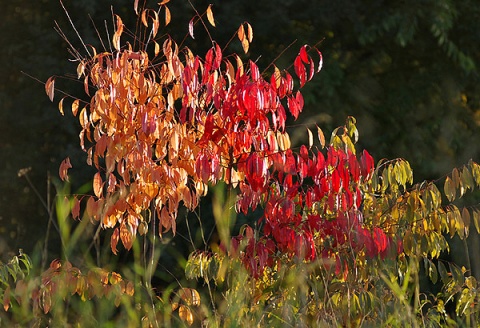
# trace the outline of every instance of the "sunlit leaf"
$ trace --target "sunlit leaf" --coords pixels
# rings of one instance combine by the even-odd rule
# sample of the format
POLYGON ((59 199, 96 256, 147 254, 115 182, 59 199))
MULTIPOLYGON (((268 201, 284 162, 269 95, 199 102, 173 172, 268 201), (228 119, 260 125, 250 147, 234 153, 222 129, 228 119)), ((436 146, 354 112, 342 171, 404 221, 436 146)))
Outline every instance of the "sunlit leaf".
POLYGON ((187 323, 190 327, 193 324, 194 320, 192 312, 187 306, 180 304, 178 310, 180 312, 178 312, 180 319, 187 323))
POLYGON ((169 8, 165 6, 164 9, 165 7, 165 26, 167 26, 171 21, 171 14, 169 8))
POLYGON ((94 175, 93 184, 93 189, 95 196, 100 197, 101 197, 103 189, 103 183, 102 178, 100 172, 98 172, 94 175))
POLYGON ((455 198, 456 192, 455 185, 452 179, 448 176, 447 175, 444 185, 444 191, 447 198, 451 203, 455 198))
POLYGON ((79 101, 80 103, 79 99, 75 99, 72 104, 72 113, 75 117, 77 115, 79 106, 79 101))
POLYGON ((212 5, 210 4, 207 9, 206 14, 207 14, 207 18, 210 24, 214 27, 215 27, 215 23, 213 14, 212 9, 212 5))
POLYGON ((308 138, 308 148, 311 148, 313 145, 313 134, 311 130, 307 128, 308 138))
POLYGON ((194 27, 195 17, 193 17, 189 22, 188 26, 188 30, 190 35, 192 39, 195 39, 194 34, 194 27))
POLYGON ((55 82, 55 78, 52 76, 53 77, 49 77, 45 83, 45 89, 46 93, 51 101, 53 102, 54 96, 54 92, 55 88, 54 86, 55 82))

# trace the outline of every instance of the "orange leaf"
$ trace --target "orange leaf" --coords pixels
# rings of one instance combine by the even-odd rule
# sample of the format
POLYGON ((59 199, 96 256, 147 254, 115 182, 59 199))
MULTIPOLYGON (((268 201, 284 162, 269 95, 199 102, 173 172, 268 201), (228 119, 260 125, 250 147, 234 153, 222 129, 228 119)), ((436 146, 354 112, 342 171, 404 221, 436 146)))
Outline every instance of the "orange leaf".
POLYGON ((3 306, 5 311, 9 311, 8 310, 10 306, 10 286, 7 286, 7 287, 4 292, 3 299, 3 306))
POLYGON ((207 9, 207 18, 210 24, 214 27, 215 27, 215 25, 212 9, 211 10, 212 5, 210 4, 207 9))
POLYGON ((133 239, 134 239, 131 232, 123 221, 121 225, 120 226, 120 238, 124 246, 127 250, 130 250, 133 244, 133 239))
POLYGON ((166 8, 165 6, 165 25, 168 25, 169 24, 171 20, 171 16, 170 11, 167 6, 166 8))
POLYGON ((126 286, 125 291, 126 294, 130 296, 133 296, 134 294, 134 286, 132 282, 130 281, 129 281, 126 286))
POLYGON ((93 189, 94 193, 97 197, 101 197, 103 188, 102 180, 101 176, 99 172, 97 172, 94 177, 93 182, 93 189))
POLYGON ((120 50, 120 39, 121 35, 123 32, 123 23, 120 17, 121 16, 115 15, 117 28, 114 34, 112 42, 115 49, 118 51, 120 50))
POLYGON ((199 306, 201 301, 200 296, 197 290, 192 288, 181 288, 178 293, 180 297, 187 305, 192 306, 199 306))
POLYGON ((58 107, 60 112, 62 116, 64 116, 63 103, 63 102, 66 97, 63 97, 59 102, 58 107))
POLYGON ((68 157, 64 159, 60 165, 59 170, 59 176, 62 181, 68 180, 68 169, 71 168, 72 168, 69 157, 68 157))
POLYGON ((118 249, 117 251, 117 246, 119 239, 120 232, 118 226, 114 231, 111 237, 111 249, 114 254, 117 255, 118 249))
POLYGON ((77 115, 79 106, 79 99, 75 99, 72 104, 72 113, 75 117, 77 115))
POLYGON ((249 42, 251 43, 253 39, 253 30, 250 24, 249 23, 245 23, 247 24, 247 37, 249 42))
POLYGON ((54 92, 55 88, 54 87, 55 79, 52 75, 52 77, 48 78, 45 84, 45 87, 46 93, 51 101, 53 102, 54 96, 54 92))
POLYGON ((110 280, 110 284, 114 285, 119 283, 123 280, 120 274, 119 274, 115 272, 111 272, 110 280))
POLYGON ((179 308, 179 315, 180 319, 181 319, 189 325, 192 325, 194 320, 193 317, 193 315, 190 309, 187 307, 183 305, 180 305, 179 308))

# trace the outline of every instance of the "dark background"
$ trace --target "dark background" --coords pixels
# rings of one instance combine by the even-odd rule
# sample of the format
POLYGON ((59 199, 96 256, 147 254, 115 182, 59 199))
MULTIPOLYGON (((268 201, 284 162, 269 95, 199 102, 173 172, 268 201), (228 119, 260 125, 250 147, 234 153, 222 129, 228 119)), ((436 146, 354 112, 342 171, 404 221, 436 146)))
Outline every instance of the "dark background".
MULTIPOLYGON (((317 44, 324 57, 324 69, 304 90, 306 107, 296 123, 317 124, 328 134, 336 127, 343 124, 347 115, 356 116, 360 135, 359 147, 368 149, 375 159, 403 157, 411 163, 416 181, 441 178, 454 167, 465 163, 471 158, 479 162, 480 80, 477 68, 480 63, 480 2, 472 0, 458 1, 439 0, 371 1, 336 0, 213 1, 191 1, 200 13, 212 2, 217 28, 211 28, 210 33, 223 47, 243 21, 248 21, 254 28, 254 40, 250 47, 249 57, 264 68, 273 61, 282 69, 290 66, 299 47, 306 43, 317 44)), ((58 0, 14 0, 1 2, 0 59, 0 252, 3 261, 22 247, 28 254, 43 247, 49 214, 43 203, 55 195, 53 188, 47 191, 48 175, 55 183, 60 162, 68 155, 72 160, 72 191, 89 182, 92 175, 78 141, 79 124, 69 113, 62 117, 57 108, 58 94, 53 105, 47 98, 43 85, 22 72, 44 81, 51 75, 75 74, 76 64, 67 51, 67 45, 54 30, 55 20, 82 53, 82 48, 58 0), (28 174, 31 183, 16 173, 23 168, 31 168, 28 174)), ((122 17, 125 24, 133 28, 136 20, 132 1, 107 1, 87 0, 64 2, 78 31, 85 41, 99 47, 98 37, 93 26, 94 21, 105 41, 104 21, 112 32, 111 8, 122 17)), ((172 24, 166 31, 181 41, 187 33, 189 20, 195 12, 185 0, 173 0, 169 5, 172 15, 172 24)), ((200 26, 195 26, 195 40, 187 39, 186 45, 203 55, 210 44, 200 26)), ((479 278, 478 236, 473 228, 468 243, 475 275, 479 278)), ((58 88, 82 96, 82 86, 69 79, 57 79, 58 88)), ((60 255, 57 233, 52 232, 48 250, 50 259, 60 255)), ((299 144, 305 137, 305 129, 289 129, 294 143, 299 144)), ((462 243, 454 242, 453 252, 461 263, 466 257, 462 243)), ((242 53, 240 43, 235 38, 228 47, 229 51, 242 53)), ((480 199, 474 196, 469 203, 478 204, 480 199)), ((206 213, 202 220, 214 222, 206 213)), ((149 5, 156 9, 156 1, 150 1, 149 5)))

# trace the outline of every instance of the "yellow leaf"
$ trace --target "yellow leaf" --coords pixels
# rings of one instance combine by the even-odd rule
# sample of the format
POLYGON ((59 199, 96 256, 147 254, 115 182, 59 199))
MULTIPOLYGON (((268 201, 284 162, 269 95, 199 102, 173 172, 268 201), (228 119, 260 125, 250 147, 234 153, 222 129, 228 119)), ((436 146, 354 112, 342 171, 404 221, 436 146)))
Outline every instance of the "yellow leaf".
POLYGON ((317 132, 320 143, 322 150, 325 146, 325 137, 323 132, 322 129, 317 126, 317 132))
POLYGON ((247 24, 247 37, 249 42, 251 43, 253 39, 253 30, 250 24, 249 23, 245 23, 247 24))
POLYGON ((64 116, 63 103, 63 102, 65 98, 64 96, 59 102, 58 107, 60 112, 62 116, 64 116))
POLYGON ((444 190, 445 194, 448 200, 451 202, 455 199, 456 193, 455 186, 453 180, 449 177, 447 175, 446 181, 445 179, 444 190))
POLYGON ((193 323, 193 315, 190 309, 187 307, 183 305, 180 305, 179 308, 179 315, 180 319, 181 319, 189 325, 192 325, 193 323))
POLYGON ((200 298, 198 291, 192 288, 181 288, 178 293, 180 297, 187 305, 192 306, 199 306, 201 301, 200 298))
POLYGON ((215 27, 215 25, 212 9, 211 10, 212 5, 210 4, 207 9, 207 18, 210 24, 214 27, 215 27))
POLYGON ((245 32, 243 24, 241 24, 237 32, 237 36, 242 43, 245 38, 245 32))
POLYGON ((82 59, 77 67, 77 78, 79 78, 84 74, 85 68, 85 63, 82 59))
POLYGON ((310 129, 307 128, 308 138, 308 146, 310 149, 313 145, 313 134, 310 129))

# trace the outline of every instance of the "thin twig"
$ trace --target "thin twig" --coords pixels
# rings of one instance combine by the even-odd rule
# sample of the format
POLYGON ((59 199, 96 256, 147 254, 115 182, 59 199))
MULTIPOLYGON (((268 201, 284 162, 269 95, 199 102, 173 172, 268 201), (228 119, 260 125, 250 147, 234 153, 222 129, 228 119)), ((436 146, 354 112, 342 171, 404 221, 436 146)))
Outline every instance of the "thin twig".
POLYGON ((63 4, 64 3, 60 0, 60 3, 70 23, 72 27, 79 39, 87 53, 90 57, 92 57, 88 49, 79 33, 70 17, 69 13, 68 12, 63 4))

